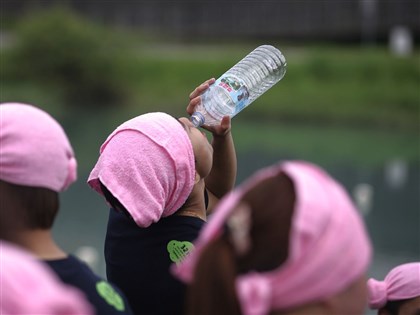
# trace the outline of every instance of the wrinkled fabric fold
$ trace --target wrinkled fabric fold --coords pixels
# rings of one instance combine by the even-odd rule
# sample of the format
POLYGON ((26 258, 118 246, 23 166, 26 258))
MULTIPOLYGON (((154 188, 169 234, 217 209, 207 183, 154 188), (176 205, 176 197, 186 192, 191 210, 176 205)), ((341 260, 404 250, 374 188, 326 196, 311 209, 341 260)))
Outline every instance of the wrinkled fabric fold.
POLYGON ((62 283, 51 270, 28 253, 24 251, 16 246, 0 240, 0 259, 1 271, 0 275, 1 293, 0 314, 34 314, 57 315, 67 314, 68 315, 85 315, 94 314, 92 307, 87 301, 82 293, 75 289, 62 283))
POLYGON ((71 145, 63 129, 57 121, 47 113, 42 110, 31 105, 18 103, 2 103, 0 107, 0 179, 16 185, 47 188, 57 192, 63 191, 77 179, 77 162, 71 145))
POLYGON ((178 266, 173 266, 173 273, 185 282, 191 282, 194 276, 194 270, 200 253, 206 245, 222 233, 224 224, 243 195, 264 179, 283 173, 291 179, 295 188, 296 198, 289 242, 289 256, 285 263, 273 271, 238 275, 236 280, 237 294, 244 315, 259 315, 268 314, 269 310, 282 310, 330 297, 343 290, 366 272, 371 258, 371 244, 362 220, 344 188, 320 168, 310 163, 299 161, 286 161, 259 171, 246 181, 233 192, 222 200, 196 242, 195 251, 178 266))
POLYGON ((147 227, 161 218, 171 215, 182 206, 191 192, 194 183, 195 169, 194 155, 192 145, 188 135, 180 123, 170 115, 163 113, 148 113, 134 118, 120 125, 107 139, 101 146, 99 158, 88 179, 88 183, 96 192, 103 195, 100 185, 100 181, 124 207, 130 214, 139 227, 147 227))
POLYGON ((413 298, 420 296, 420 262, 409 263, 400 265, 392 269, 387 275, 383 281, 380 281, 372 278, 367 281, 369 297, 369 306, 373 309, 380 309, 389 301, 403 300, 413 298))

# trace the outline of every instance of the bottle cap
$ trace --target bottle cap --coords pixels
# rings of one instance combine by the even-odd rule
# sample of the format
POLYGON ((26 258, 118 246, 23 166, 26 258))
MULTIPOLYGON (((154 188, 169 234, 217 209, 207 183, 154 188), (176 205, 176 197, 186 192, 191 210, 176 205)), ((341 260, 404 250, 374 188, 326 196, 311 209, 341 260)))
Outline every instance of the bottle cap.
POLYGON ((191 117, 190 119, 193 125, 198 128, 199 127, 203 125, 205 121, 205 117, 199 112, 195 112, 191 117))

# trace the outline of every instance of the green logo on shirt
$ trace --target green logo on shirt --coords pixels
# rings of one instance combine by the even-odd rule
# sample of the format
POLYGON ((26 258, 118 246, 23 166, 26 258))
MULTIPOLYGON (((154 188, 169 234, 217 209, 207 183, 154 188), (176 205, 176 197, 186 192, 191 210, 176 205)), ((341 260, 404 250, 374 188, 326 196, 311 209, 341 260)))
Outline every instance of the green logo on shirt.
POLYGON ((191 242, 185 241, 180 241, 172 240, 167 244, 167 248, 171 261, 176 263, 177 264, 181 262, 194 248, 194 246, 191 242))
POLYGON ((96 288, 98 293, 109 305, 114 306, 116 310, 120 311, 124 311, 125 309, 124 301, 123 300, 119 294, 108 282, 104 281, 101 281, 96 284, 96 288))

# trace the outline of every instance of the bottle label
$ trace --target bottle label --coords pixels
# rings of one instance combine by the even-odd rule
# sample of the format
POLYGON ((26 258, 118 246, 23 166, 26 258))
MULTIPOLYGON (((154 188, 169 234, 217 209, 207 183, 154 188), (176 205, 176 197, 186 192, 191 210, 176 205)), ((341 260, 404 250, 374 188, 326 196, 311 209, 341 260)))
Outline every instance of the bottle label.
POLYGON ((230 75, 223 75, 215 81, 215 85, 220 87, 224 89, 229 95, 232 100, 235 104, 235 110, 232 116, 233 117, 249 104, 249 93, 247 88, 243 81, 235 76, 228 74, 230 75))

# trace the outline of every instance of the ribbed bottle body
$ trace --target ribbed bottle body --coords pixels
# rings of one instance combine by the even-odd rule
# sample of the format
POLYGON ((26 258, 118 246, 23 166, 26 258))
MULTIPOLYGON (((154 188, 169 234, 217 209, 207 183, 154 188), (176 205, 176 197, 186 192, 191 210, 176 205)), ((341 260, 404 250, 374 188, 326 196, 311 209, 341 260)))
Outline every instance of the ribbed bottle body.
POLYGON ((224 116, 228 116, 233 117, 241 111, 283 78, 285 74, 287 65, 284 57, 278 49, 269 45, 264 45, 258 47, 216 80, 216 81, 202 96, 201 103, 197 108, 191 119, 194 125, 199 126, 203 124, 210 125, 218 124, 224 116))

